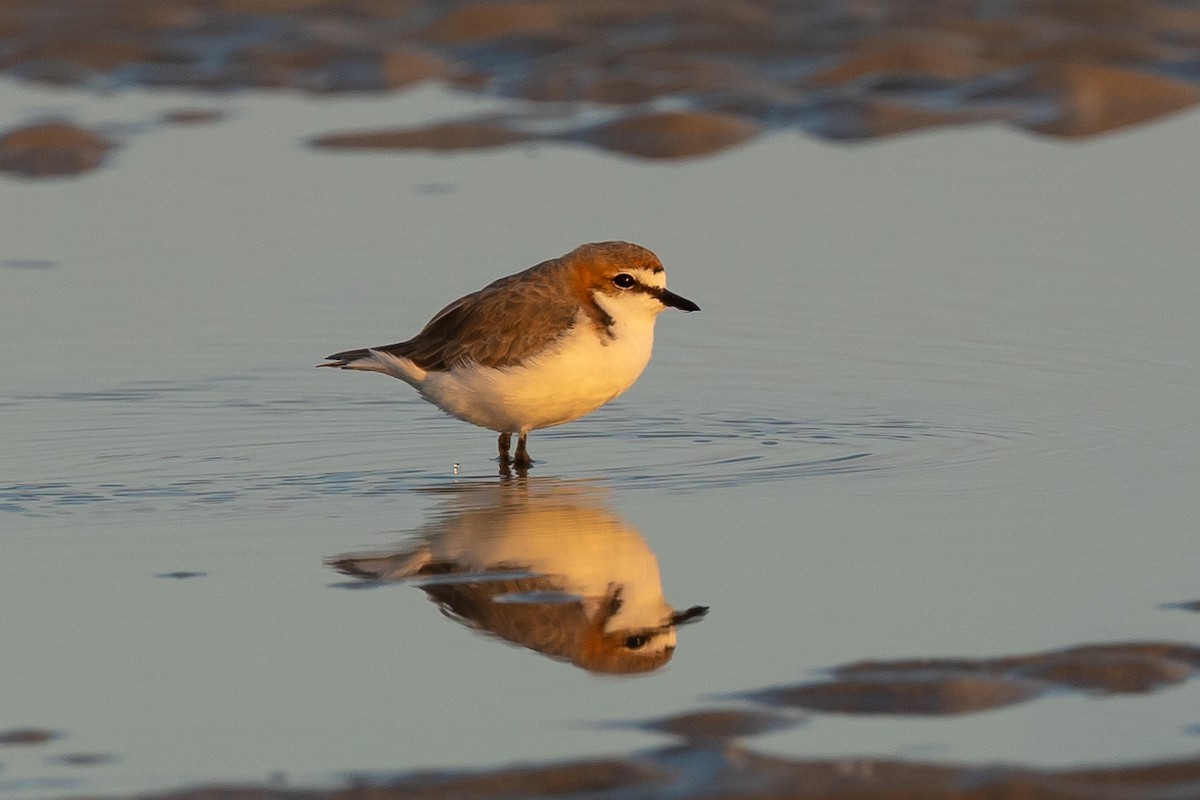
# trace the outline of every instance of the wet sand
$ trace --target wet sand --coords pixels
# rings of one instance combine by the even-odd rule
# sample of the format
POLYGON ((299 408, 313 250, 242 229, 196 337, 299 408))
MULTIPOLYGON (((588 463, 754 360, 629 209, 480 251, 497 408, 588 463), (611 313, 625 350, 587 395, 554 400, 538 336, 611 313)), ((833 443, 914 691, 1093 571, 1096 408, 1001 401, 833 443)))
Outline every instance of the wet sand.
MULTIPOLYGON (((807 718, 788 709, 817 713, 949 715, 977 713, 1058 691, 1082 691, 1097 695, 1149 692, 1188 680, 1200 670, 1200 648, 1180 643, 1117 643, 1081 646, 1053 652, 988 659, 923 660, 854 663, 831 669, 834 680, 768 689, 745 696, 765 709, 714 708, 622 725, 675 738, 673 745, 624 757, 514 766, 469 772, 428 770, 386 777, 349 775, 341 788, 291 788, 281 774, 265 785, 215 785, 141 795, 146 800, 203 800, 225 798, 248 800, 333 800, 343 798, 437 798, 572 797, 582 794, 594 798, 714 797, 727 798, 927 798, 945 800, 1020 798, 1027 800, 1103 797, 1113 800, 1176 800, 1200 779, 1200 757, 1094 768, 1032 769, 1015 765, 944 763, 888 758, 786 759, 747 750, 743 740, 807 723, 807 718)), ((0 732, 0 746, 40 746, 60 738, 57 732, 31 729, 0 732)), ((51 757, 51 762, 82 767, 106 763, 114 757, 105 754, 75 753, 51 757)))
POLYGON ((1184 682, 1200 672, 1200 648, 1180 643, 1124 643, 1087 645, 1058 651, 994 659, 922 660, 891 662, 862 662, 833 669, 834 680, 773 689, 755 696, 766 702, 812 710, 849 713, 942 715, 968 713, 1020 703, 1051 692, 1078 691, 1096 695, 1142 693, 1184 682))
MULTIPOLYGON (((426 127, 331 132, 312 141, 318 148, 481 149, 532 141, 570 141, 652 160, 697 157, 738 145, 766 131, 797 131, 834 140, 865 140, 944 125, 1005 123, 1048 137, 1088 137, 1147 122, 1200 101, 1200 9, 1174 2, 1035 2, 990 6, 909 0, 789 3, 743 0, 735 4, 565 0, 561 2, 305 2, 227 2, 106 0, 88 3, 55 0, 0 4, 0 70, 24 80, 107 89, 134 86, 183 88, 217 92, 246 88, 285 89, 324 94, 400 91, 431 79, 466 91, 533 101, 521 114, 435 121, 426 127)), ((62 174, 65 157, 20 160, 22 173, 62 174)), ((74 159, 76 172, 99 164, 93 155, 74 159)), ((0 160, 17 158, 0 140, 0 160)))
MULTIPOLYGON (((1080 800, 1103 797, 1107 800, 1178 800, 1200 781, 1200 758, 1096 768, 1037 770, 1002 764, 957 764, 891 759, 857 758, 814 760, 793 760, 761 755, 740 746, 733 738, 690 737, 691 718, 661 721, 663 727, 681 735, 681 743, 626 758, 524 766, 466 773, 425 772, 382 780, 365 776, 349 779, 342 788, 312 789, 287 787, 285 775, 267 785, 220 785, 143 795, 144 800, 409 800, 459 800, 528 797, 586 797, 601 800, 671 797, 742 799, 762 798, 857 798, 861 800, 1006 800, 1080 800)), ((711 724, 699 725, 707 733, 711 724)), ((736 723, 728 732, 736 735, 736 723)))
POLYGON ((519 768, 475 775, 417 776, 390 784, 357 783, 340 790, 318 791, 260 787, 217 787, 154 796, 155 800, 206 800, 220 798, 276 800, 375 798, 379 800, 417 798, 578 797, 611 799, 667 797, 722 798, 737 800, 760 798, 876 798, 926 800, 1078 800, 1103 797, 1107 800, 1176 800, 1180 789, 1200 780, 1200 759, 1111 768, 1058 771, 1025 770, 1004 765, 956 765, 877 759, 794 761, 760 756, 733 746, 708 749, 685 745, 651 752, 636 760, 585 762, 558 766, 519 768), (703 762, 703 775, 688 775, 680 769, 703 762))
POLYGON ((114 145, 101 134, 63 121, 56 120, 25 126, 0 135, 0 172, 9 173, 24 177, 41 176, 71 175, 95 169, 102 164, 106 154, 114 145))

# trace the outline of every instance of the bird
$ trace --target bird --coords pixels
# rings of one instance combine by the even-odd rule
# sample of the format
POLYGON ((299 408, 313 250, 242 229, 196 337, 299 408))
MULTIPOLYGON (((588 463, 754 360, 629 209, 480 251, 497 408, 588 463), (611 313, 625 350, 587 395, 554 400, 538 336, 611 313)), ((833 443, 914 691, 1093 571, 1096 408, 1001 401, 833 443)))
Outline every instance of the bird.
POLYGON ((440 506, 402 544, 382 550, 339 555, 325 562, 344 575, 374 582, 402 582, 419 587, 448 617, 469 628, 594 673, 628 675, 649 672, 663 667, 674 656, 680 627, 703 619, 709 610, 705 605, 676 609, 665 599, 658 559, 640 532, 610 509, 607 497, 585 483, 528 480, 468 485, 458 491, 440 494, 440 506))
POLYGON ((531 431, 567 423, 598 409, 628 389, 641 374, 651 358, 656 317, 668 307, 690 312, 700 310, 697 304, 666 289, 666 273, 660 260, 651 250, 622 240, 584 244, 563 255, 502 278, 453 302, 436 314, 416 336, 401 343, 337 352, 316 366, 382 373, 399 379, 415 388, 421 397, 451 416, 498 433, 499 463, 524 469, 533 464, 526 442, 531 431), (511 436, 519 436, 515 452, 510 459, 511 436))

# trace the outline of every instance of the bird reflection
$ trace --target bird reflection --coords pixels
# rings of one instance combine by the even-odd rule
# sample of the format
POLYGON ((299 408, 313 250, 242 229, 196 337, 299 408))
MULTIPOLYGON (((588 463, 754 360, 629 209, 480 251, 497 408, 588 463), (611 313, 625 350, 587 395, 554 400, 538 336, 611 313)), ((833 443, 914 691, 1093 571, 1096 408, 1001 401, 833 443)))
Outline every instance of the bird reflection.
POLYGON ((327 562, 339 572, 372 581, 406 581, 418 586, 451 618, 468 627, 596 673, 627 674, 650 672, 665 665, 674 654, 678 626, 702 618, 708 609, 699 605, 678 612, 665 601, 657 559, 639 532, 610 511, 596 487, 586 484, 521 479, 455 488, 445 493, 441 509, 408 542, 388 552, 339 556, 327 562))

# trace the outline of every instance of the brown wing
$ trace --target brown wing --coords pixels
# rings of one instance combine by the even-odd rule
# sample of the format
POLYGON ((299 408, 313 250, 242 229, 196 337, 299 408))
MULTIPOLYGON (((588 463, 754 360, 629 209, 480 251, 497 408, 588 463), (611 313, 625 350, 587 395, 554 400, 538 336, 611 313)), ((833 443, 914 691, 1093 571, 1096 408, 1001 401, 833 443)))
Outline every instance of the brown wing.
POLYGON ((576 319, 578 304, 569 283, 556 274, 565 269, 558 258, 496 281, 479 291, 459 299, 435 315, 418 335, 407 341, 373 349, 406 357, 425 370, 444 371, 459 363, 471 361, 490 367, 513 366, 541 351, 573 325, 576 319))

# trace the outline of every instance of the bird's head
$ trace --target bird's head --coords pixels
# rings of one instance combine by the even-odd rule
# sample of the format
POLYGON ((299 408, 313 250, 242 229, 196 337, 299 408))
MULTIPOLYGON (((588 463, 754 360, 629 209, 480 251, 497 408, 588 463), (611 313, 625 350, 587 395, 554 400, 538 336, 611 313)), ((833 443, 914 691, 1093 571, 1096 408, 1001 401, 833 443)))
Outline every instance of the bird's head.
POLYGON ((577 289, 588 295, 611 317, 620 318, 628 314, 656 315, 669 307, 691 312, 699 310, 699 305, 666 289, 666 271, 657 256, 648 249, 626 242, 614 241, 582 245, 564 257, 573 270, 577 289))

